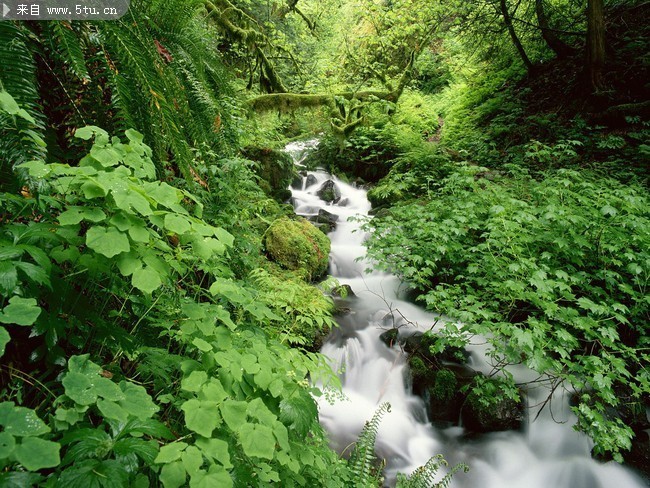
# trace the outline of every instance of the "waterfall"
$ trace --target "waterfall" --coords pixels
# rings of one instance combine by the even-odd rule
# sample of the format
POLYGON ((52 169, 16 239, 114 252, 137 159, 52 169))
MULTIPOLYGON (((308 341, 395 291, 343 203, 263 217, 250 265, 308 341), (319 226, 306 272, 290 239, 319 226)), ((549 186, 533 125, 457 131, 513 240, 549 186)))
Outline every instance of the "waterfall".
MULTIPOLYGON (((394 275, 370 269, 373 264, 365 259, 364 234, 356 217, 366 217, 371 207, 364 190, 344 182, 322 170, 305 171, 301 164, 308 151, 317 146, 317 140, 290 143, 286 148, 304 176, 291 187, 295 212, 308 218, 316 216, 321 209, 338 216, 335 229, 328 234, 332 243, 329 271, 340 283, 349 285, 356 296, 350 303, 351 311, 339 319, 340 327, 331 334, 321 351, 340 374, 344 398, 332 402, 319 398, 320 422, 329 434, 333 448, 343 454, 347 453, 363 427, 382 403, 389 402, 392 410, 384 416, 377 437, 376 452, 386 461, 385 486, 394 486, 397 473, 410 473, 434 455, 441 454, 452 464, 463 462, 470 466, 470 472, 455 474, 451 486, 455 488, 640 488, 644 484, 631 470, 614 462, 602 463, 593 460, 590 455, 592 444, 588 437, 572 429, 576 419, 570 410, 568 396, 556 391, 552 400, 537 417, 538 404, 550 394, 550 388, 542 382, 526 390, 529 416, 523 431, 509 431, 470 436, 459 426, 436 428, 428 421, 424 400, 412 394, 405 354, 397 344, 390 349, 378 336, 395 325, 422 331, 439 328, 443 319, 401 298, 401 283, 394 275), (332 180, 340 192, 340 199, 328 203, 319 198, 317 191, 327 180, 332 180)), ((483 346, 469 347, 471 365, 476 370, 486 372, 493 369, 483 346)), ((540 376, 522 366, 510 370, 519 384, 540 376)))

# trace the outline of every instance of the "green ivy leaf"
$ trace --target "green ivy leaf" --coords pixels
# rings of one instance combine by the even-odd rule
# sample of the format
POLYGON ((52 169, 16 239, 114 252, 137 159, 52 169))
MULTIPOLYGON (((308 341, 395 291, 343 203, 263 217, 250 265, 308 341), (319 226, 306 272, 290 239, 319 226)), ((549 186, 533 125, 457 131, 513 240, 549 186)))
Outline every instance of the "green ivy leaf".
POLYGON ((45 468, 51 468, 60 465, 60 444, 38 438, 29 437, 22 440, 21 444, 15 448, 14 455, 16 458, 27 470, 34 471, 45 468))
POLYGON ((6 458, 10 456, 13 452, 16 444, 15 439, 12 435, 6 432, 0 432, 0 459, 6 458))
POLYGON ((223 418, 225 422, 231 430, 236 431, 240 426, 246 422, 248 403, 243 401, 228 400, 220 407, 223 418))
POLYGON ((190 481, 190 488, 212 488, 216 487, 223 488, 232 488, 233 482, 228 472, 221 466, 217 465, 212 465, 207 473, 202 470, 195 474, 190 481))
POLYGON ((80 405, 91 405, 97 401, 98 396, 93 383, 90 377, 81 373, 75 372, 68 372, 62 381, 66 395, 72 399, 76 403, 80 405))
POLYGON ((130 251, 130 246, 129 241, 125 234, 119 232, 116 228, 112 227, 107 228, 99 226, 94 226, 87 231, 86 238, 86 245, 91 249, 109 258, 121 253, 130 251))
POLYGON ((128 413, 121 406, 114 402, 109 400, 99 399, 97 402, 97 406, 100 411, 105 418, 117 420, 121 422, 125 422, 128 418, 128 413))
POLYGON ((205 456, 211 458, 220 463, 226 468, 231 468, 230 456, 227 442, 223 440, 219 439, 199 437, 195 442, 196 446, 200 448, 205 456))
POLYGON ((182 462, 185 469, 191 476, 199 470, 203 463, 203 457, 200 450, 195 446, 189 446, 181 456, 182 462))
POLYGON ((183 451, 188 447, 188 444, 183 442, 174 442, 161 447, 159 452, 154 462, 158 464, 165 464, 173 462, 179 460, 183 451))
POLYGON ((4 432, 8 433, 14 436, 23 437, 38 436, 50 432, 50 428, 38 417, 34 411, 28 408, 18 406, 14 406, 13 402, 2 402, 0 405, 0 423, 4 428, 4 432))
POLYGON ((214 429, 219 425, 220 421, 219 410, 216 402, 208 401, 200 401, 196 399, 192 399, 185 402, 181 408, 185 413, 185 418, 186 426, 191 430, 205 437, 210 437, 214 429))
POLYGON ((191 227, 190 222, 184 217, 180 215, 172 213, 167 213, 164 218, 164 224, 166 229, 177 234, 182 235, 190 231, 191 227))
POLYGON ((41 313, 41 309, 38 306, 36 300, 32 298, 28 298, 28 299, 15 296, 9 299, 9 303, 0 313, 0 323, 21 325, 22 326, 28 326, 33 324, 41 313))
POLYGON ((160 475, 160 480, 163 484, 164 488, 177 488, 185 484, 186 476, 185 470, 181 461, 177 461, 166 465, 162 469, 160 475))
POLYGON ((207 352, 212 351, 213 348, 211 344, 204 340, 200 338, 195 338, 192 342, 198 349, 204 352, 207 352))
POLYGON ((149 266, 137 268, 133 271, 132 282, 133 286, 145 293, 151 293, 162 285, 162 281, 158 272, 149 266))
POLYGON ((181 389, 185 391, 196 392, 200 391, 202 385, 207 382, 207 373, 204 371, 193 371, 190 375, 182 380, 181 385, 181 389))
POLYGON ((257 457, 272 460, 275 449, 276 442, 271 429, 265 425, 246 423, 240 427, 238 431, 242 447, 246 455, 252 457, 257 457))
POLYGON ((69 207, 68 209, 60 214, 58 218, 60 225, 75 225, 83 220, 87 220, 93 222, 99 222, 105 220, 107 216, 100 208, 92 207, 69 207))
POLYGON ((119 385, 124 394, 125 398, 119 402, 120 406, 126 410, 130 414, 142 420, 150 418, 159 410, 159 407, 155 405, 151 398, 146 391, 144 387, 130 383, 122 380, 119 385))

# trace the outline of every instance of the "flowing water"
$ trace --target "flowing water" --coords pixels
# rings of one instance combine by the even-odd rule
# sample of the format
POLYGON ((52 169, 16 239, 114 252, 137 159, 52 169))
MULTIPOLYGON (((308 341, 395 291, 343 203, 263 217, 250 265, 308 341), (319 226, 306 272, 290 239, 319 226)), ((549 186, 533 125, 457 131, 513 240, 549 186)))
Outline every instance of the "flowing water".
MULTIPOLYGON (((388 329, 398 325, 401 332, 416 329, 423 331, 438 327, 442 319, 403 299, 401 282, 394 276, 380 271, 367 271, 373 265, 365 259, 364 234, 354 217, 367 216, 370 209, 365 190, 352 186, 321 170, 304 172, 301 184, 293 184, 292 193, 296 213, 308 217, 316 216, 321 208, 339 217, 335 229, 329 235, 332 244, 329 273, 342 284, 350 285, 356 297, 345 304, 352 310, 338 319, 340 327, 331 334, 321 351, 340 375, 345 398, 331 403, 325 400, 319 402, 320 422, 329 433, 333 449, 345 454, 364 426, 382 403, 389 402, 392 410, 383 417, 376 444, 377 453, 387 461, 385 472, 386 487, 394 485, 397 472, 409 473, 437 454, 442 454, 452 465, 463 461, 471 467, 469 473, 457 473, 453 479, 451 487, 510 488, 640 488, 646 484, 629 470, 613 462, 603 464, 592 460, 590 439, 572 429, 575 419, 569 408, 567 396, 558 391, 537 417, 539 406, 551 391, 543 382, 527 389, 528 421, 523 431, 507 431, 475 436, 467 436, 462 427, 435 428, 428 420, 424 402, 412 393, 404 354, 397 345, 389 349, 378 337, 388 329), (337 203, 327 203, 316 196, 318 190, 326 180, 333 180, 342 195, 337 203)), ((488 373, 492 368, 481 345, 469 347, 471 368, 488 373)), ((298 166, 308 151, 317 146, 317 140, 289 144, 286 149, 298 166)), ((530 382, 539 376, 520 366, 511 370, 518 383, 530 382)))

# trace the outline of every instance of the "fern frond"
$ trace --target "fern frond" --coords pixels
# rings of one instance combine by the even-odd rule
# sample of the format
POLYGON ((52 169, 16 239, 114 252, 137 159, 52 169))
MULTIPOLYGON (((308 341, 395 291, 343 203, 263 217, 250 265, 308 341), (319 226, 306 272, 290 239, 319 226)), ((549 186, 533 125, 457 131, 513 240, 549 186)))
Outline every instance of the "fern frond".
POLYGON ((349 460, 349 464, 358 481, 358 486, 370 486, 375 477, 373 474, 373 466, 376 461, 376 457, 374 452, 376 439, 381 420, 385 413, 390 412, 391 405, 386 402, 380 405, 370 421, 366 422, 358 438, 354 449, 349 460))
POLYGON ((36 69, 31 45, 28 41, 28 35, 23 25, 7 21, 0 23, 0 85, 0 91, 7 91, 18 105, 27 112, 31 119, 13 118, 6 114, 0 114, 0 186, 17 184, 14 173, 15 166, 33 159, 44 159, 46 154, 46 147, 43 141, 44 129, 44 117, 39 102, 39 94, 36 76, 36 69))
POLYGON ((68 22, 60 21, 50 23, 53 36, 53 40, 57 46, 57 52, 71 72, 80 80, 88 80, 90 77, 88 71, 82 46, 79 38, 68 22))
POLYGON ((436 482, 437 475, 440 468, 449 466, 447 462, 440 454, 430 458, 425 465, 418 468, 409 476, 400 475, 398 478, 397 488, 448 488, 454 474, 461 470, 466 472, 470 469, 466 464, 460 463, 454 466, 441 480, 436 482))

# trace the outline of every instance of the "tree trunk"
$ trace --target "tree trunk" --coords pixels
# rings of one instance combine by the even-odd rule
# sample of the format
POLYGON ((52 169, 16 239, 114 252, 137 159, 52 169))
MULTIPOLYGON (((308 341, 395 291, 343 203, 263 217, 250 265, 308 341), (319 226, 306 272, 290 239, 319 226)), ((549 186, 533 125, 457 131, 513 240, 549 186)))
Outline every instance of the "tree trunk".
POLYGON ((587 25, 586 54, 585 71, 592 90, 597 93, 602 87, 602 72, 605 62, 605 40, 604 9, 603 0, 588 0, 587 7, 587 25))
POLYGON ((562 58, 570 55, 574 53, 575 49, 563 42, 550 27, 544 9, 543 0, 535 0, 536 15, 541 33, 542 36, 549 48, 553 50, 558 58, 562 58))
POLYGON ((526 67, 530 71, 533 67, 533 66, 525 51, 523 46, 518 38, 513 25, 511 17, 506 4, 506 0, 500 0, 500 4, 501 12, 503 16, 506 27, 509 33, 513 43, 526 67))

